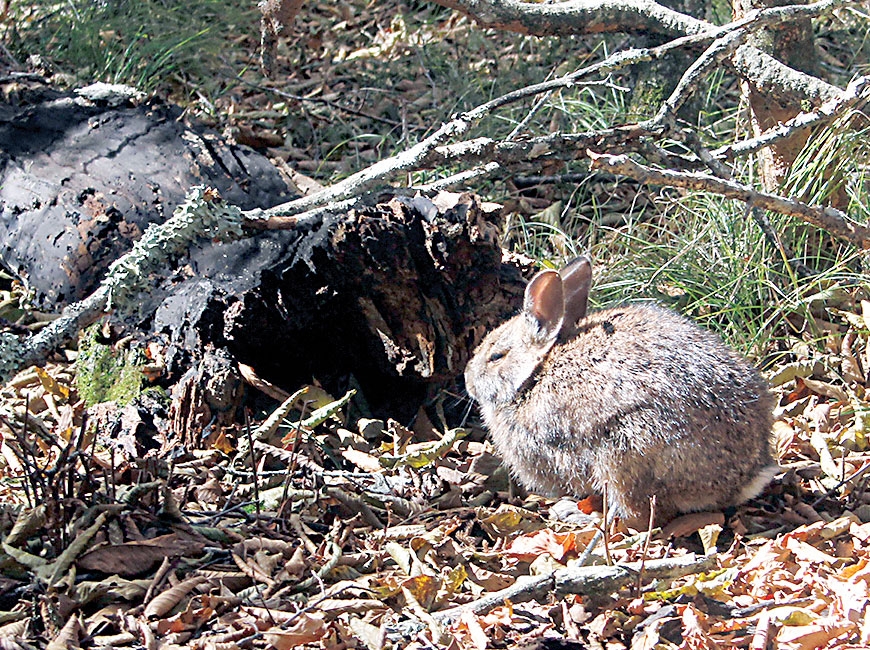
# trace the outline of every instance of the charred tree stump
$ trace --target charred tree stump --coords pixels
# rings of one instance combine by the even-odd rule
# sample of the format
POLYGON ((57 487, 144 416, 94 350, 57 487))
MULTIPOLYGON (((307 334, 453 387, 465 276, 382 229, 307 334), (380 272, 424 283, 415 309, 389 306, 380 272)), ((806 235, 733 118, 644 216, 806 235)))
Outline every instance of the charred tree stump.
POLYGON ((423 198, 392 197, 389 201, 336 216, 300 239, 293 255, 264 274, 261 284, 220 310, 220 318, 209 330, 215 335, 220 324, 225 344, 235 358, 253 367, 267 379, 288 389, 315 379, 337 391, 357 386, 375 411, 391 413, 395 417, 415 411, 429 389, 449 385, 461 374, 472 348, 488 328, 516 309, 522 300, 522 278, 519 264, 501 264, 499 211, 470 195, 444 195, 433 201, 423 198))
MULTIPOLYGON (((315 379, 334 392, 355 386, 374 414, 410 418, 430 392, 455 383, 475 343, 489 327, 515 310, 522 300, 524 262, 503 263, 500 245, 501 210, 470 195, 442 194, 431 199, 390 192, 294 230, 258 232, 229 244, 207 243, 193 249, 184 265, 157 278, 134 312, 112 315, 123 324, 165 344, 169 386, 188 373, 178 390, 173 419, 190 445, 210 423, 225 427, 236 419, 240 384, 233 364, 242 362, 273 383, 290 391, 315 379), (204 381, 201 391, 190 384, 204 381)), ((90 294, 111 262, 127 250, 149 223, 165 221, 195 183, 216 187, 227 201, 245 209, 277 205, 292 196, 280 173, 266 158, 247 148, 232 145, 201 126, 182 124, 178 108, 157 104, 87 99, 29 85, 4 94, 12 99, 0 105, 0 262, 32 288, 36 304, 50 311, 90 294)))

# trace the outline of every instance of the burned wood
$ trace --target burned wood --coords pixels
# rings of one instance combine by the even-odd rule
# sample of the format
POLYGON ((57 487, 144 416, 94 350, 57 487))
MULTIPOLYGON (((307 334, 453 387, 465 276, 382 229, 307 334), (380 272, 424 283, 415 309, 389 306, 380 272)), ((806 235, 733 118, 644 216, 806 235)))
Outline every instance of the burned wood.
MULTIPOLYGON (((291 388, 316 378, 335 390, 359 386, 372 409, 401 404, 394 413, 413 414, 427 391, 459 376, 467 354, 483 331, 513 310, 522 293, 520 265, 502 265, 499 241, 501 210, 469 195, 439 194, 430 198, 388 195, 314 209, 280 225, 250 220, 251 234, 229 242, 202 241, 202 235, 218 232, 226 204, 238 204, 250 216, 291 196, 277 171, 261 155, 228 144, 201 127, 185 127, 174 121, 175 109, 159 105, 102 105, 42 90, 15 106, 4 106, 0 142, 5 148, 0 169, 4 216, 2 262, 34 289, 37 303, 53 310, 94 290, 84 301, 72 303, 57 322, 20 344, 20 360, 35 364, 111 306, 112 295, 121 308, 114 318, 144 329, 166 344, 167 381, 174 381, 207 351, 248 365, 275 385, 291 388), (226 203, 193 193, 182 205, 184 186, 205 178, 219 188, 226 203), (172 273, 172 251, 182 252, 193 243, 186 266, 172 273), (196 222, 218 218, 205 234, 196 232, 196 222), (192 226, 192 232, 179 239, 171 232, 192 226), (148 225, 163 221, 167 224, 142 236, 148 225), (156 257, 149 254, 149 246, 161 251, 156 257), (166 216, 181 203, 171 220, 166 216), (125 293, 135 298, 116 300, 125 293)), ((190 385, 217 375, 206 364, 180 386, 174 425, 186 432, 200 433, 217 413, 220 426, 228 423, 238 402, 237 389, 215 395, 190 392, 190 385)), ((414 150, 403 160, 416 161, 441 141, 440 135, 414 150)), ((378 166, 360 175, 364 186, 383 178, 378 166)), ((321 206, 325 197, 311 198, 308 206, 321 206)), ((359 186, 353 181, 340 193, 359 186)))
POLYGON ((166 221, 192 186, 205 184, 216 189, 228 202, 244 209, 275 205, 294 196, 277 170, 266 158, 245 147, 234 146, 203 127, 181 123, 181 108, 154 102, 134 105, 127 101, 115 107, 59 92, 35 83, 10 103, 0 105, 0 262, 25 281, 38 308, 49 309, 84 298, 92 292, 110 264, 126 252, 151 223, 166 221))

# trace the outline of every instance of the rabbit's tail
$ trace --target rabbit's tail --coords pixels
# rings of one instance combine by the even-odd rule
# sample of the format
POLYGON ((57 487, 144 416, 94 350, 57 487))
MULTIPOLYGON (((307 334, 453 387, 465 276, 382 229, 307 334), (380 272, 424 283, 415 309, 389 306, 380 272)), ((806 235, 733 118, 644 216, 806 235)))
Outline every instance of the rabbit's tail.
POLYGON ((755 497, 764 490, 764 489, 781 470, 778 465, 772 464, 762 468, 752 481, 743 488, 738 495, 736 504, 742 503, 755 497))

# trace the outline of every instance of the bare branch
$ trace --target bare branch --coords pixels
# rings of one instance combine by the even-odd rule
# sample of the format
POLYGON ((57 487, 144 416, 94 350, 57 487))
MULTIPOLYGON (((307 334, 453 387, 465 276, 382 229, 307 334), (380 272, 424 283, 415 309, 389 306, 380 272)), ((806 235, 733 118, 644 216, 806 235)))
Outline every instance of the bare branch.
POLYGON ((129 306, 135 303, 139 293, 152 282, 152 274, 158 274, 179 257, 187 252, 191 243, 207 236, 220 240, 230 240, 243 234, 241 209, 219 201, 216 191, 197 186, 191 189, 183 203, 176 208, 172 216, 164 223, 150 225, 131 250, 111 264, 106 276, 94 293, 82 300, 67 306, 58 318, 37 333, 22 340, 10 333, 0 334, 0 381, 5 381, 22 367, 42 364, 57 349, 75 337, 80 330, 95 322, 112 306, 129 306))
MULTIPOLYGON (((705 28, 687 27, 692 33, 653 48, 631 49, 616 53, 597 63, 582 68, 561 77, 515 90, 476 107, 442 125, 437 131, 414 146, 395 156, 379 161, 342 181, 317 193, 266 210, 254 209, 243 214, 250 227, 254 221, 263 221, 261 228, 288 228, 297 225, 298 219, 286 219, 301 213, 349 199, 373 188, 398 172, 422 168, 434 161, 437 153, 444 163, 459 156, 459 149, 470 155, 469 145, 459 145, 456 150, 439 149, 451 138, 466 132, 471 125, 502 107, 536 95, 575 86, 588 76, 606 74, 635 64, 660 58, 674 50, 722 38, 722 43, 712 46, 707 57, 684 75, 685 82, 677 89, 681 93, 699 81, 696 77, 749 31, 777 21, 820 14, 833 8, 854 2, 854 0, 823 0, 810 5, 780 7, 753 13, 719 28, 697 20, 705 28)), ((503 0, 470 0, 481 10, 493 3, 500 8, 526 9, 537 7, 551 7, 567 10, 566 5, 581 7, 601 5, 586 0, 565 2, 554 5, 540 5, 503 0)), ((664 127, 655 120, 647 124, 630 126, 610 131, 625 140, 664 127)), ((665 118, 682 100, 681 95, 675 92, 661 115, 665 118)), ((502 156, 510 150, 519 151, 505 142, 489 141, 486 148, 499 147, 502 156)), ((489 162, 478 154, 471 160, 463 158, 463 162, 489 162)), ((638 5, 648 9, 656 4, 639 0, 638 5)), ((593 137, 608 137, 606 130, 593 137)), ((495 162, 504 162, 498 156, 495 162)), ((836 94, 840 91, 830 86, 836 94)))
POLYGON ((751 46, 743 45, 735 53, 731 60, 735 72, 759 90, 783 101, 794 102, 796 98, 808 100, 816 104, 829 100, 839 93, 840 89, 813 76, 799 71, 787 66, 771 56, 751 46))
MULTIPOLYGON (((522 576, 511 586, 497 592, 490 593, 470 603, 434 613, 435 619, 441 622, 457 620, 465 613, 482 614, 509 600, 514 603, 546 597, 554 592, 561 594, 602 595, 610 594, 635 581, 639 567, 638 563, 610 566, 587 566, 553 571, 537 576, 522 576)), ((656 579, 673 579, 716 568, 716 556, 686 557, 647 561, 644 571, 646 577, 656 579)))
POLYGON ((636 163, 625 155, 598 154, 590 151, 586 152, 592 160, 592 168, 626 176, 642 183, 703 191, 742 201, 751 206, 797 217, 863 249, 870 249, 870 228, 851 220, 844 212, 831 207, 811 206, 795 200, 755 190, 747 185, 705 174, 658 170, 636 163))
POLYGON ((245 212, 244 217, 248 220, 264 220, 278 216, 291 216, 310 209, 359 195, 380 182, 386 177, 400 171, 405 171, 415 168, 419 160, 436 147, 453 137, 467 131, 471 121, 462 115, 444 124, 434 133, 410 148, 394 156, 379 161, 341 181, 316 193, 267 209, 256 209, 245 212))
POLYGON ((105 312, 109 298, 109 288, 102 284, 93 294, 81 301, 66 307, 58 318, 44 327, 37 333, 22 340, 10 333, 0 334, 0 380, 6 381, 20 369, 32 365, 42 365, 57 349, 77 336, 79 331, 97 321, 105 312))
MULTIPOLYGON (((483 26, 540 36, 553 35, 574 35, 607 32, 644 33, 673 37, 678 35, 693 36, 704 34, 712 40, 733 29, 734 23, 718 29, 708 22, 669 9, 650 0, 569 0, 552 4, 521 2, 514 0, 434 0, 439 4, 452 8, 472 17, 483 26)), ((797 71, 752 47, 745 45, 737 50, 731 61, 736 73, 762 90, 780 96, 797 94, 801 97, 817 102, 829 99, 838 92, 837 88, 817 78, 797 71)), ((767 9, 750 15, 756 26, 817 17, 836 8, 858 3, 860 0, 822 0, 806 5, 791 5, 767 9)))
POLYGON ((673 37, 682 34, 690 34, 703 31, 709 27, 708 23, 670 9, 648 0, 569 0, 552 4, 524 2, 513 0, 434 0, 439 4, 456 10, 472 18, 484 27, 540 36, 588 34, 609 32, 650 33, 673 37))
POLYGON ((479 180, 493 175, 501 169, 501 165, 496 162, 489 162, 487 164, 440 179, 424 185, 416 186, 412 188, 426 195, 431 195, 444 190, 447 190, 457 185, 464 185, 473 180, 479 180))
POLYGON ((710 153, 716 158, 729 160, 755 152, 765 147, 788 138, 798 130, 819 125, 828 122, 859 104, 870 100, 870 77, 862 76, 853 80, 846 89, 820 106, 817 110, 806 113, 801 113, 786 122, 767 131, 756 137, 721 147, 710 153))
POLYGON ((703 80, 711 69, 733 53, 749 35, 749 31, 745 28, 736 30, 716 39, 685 71, 670 96, 662 105, 657 113, 647 126, 672 126, 678 110, 689 98, 692 92, 703 80))

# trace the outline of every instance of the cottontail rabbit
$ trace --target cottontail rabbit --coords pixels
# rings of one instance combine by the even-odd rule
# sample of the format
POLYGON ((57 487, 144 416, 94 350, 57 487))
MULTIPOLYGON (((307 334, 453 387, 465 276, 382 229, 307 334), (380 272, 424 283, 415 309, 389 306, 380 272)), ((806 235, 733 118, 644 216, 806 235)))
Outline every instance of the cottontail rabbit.
POLYGON ((627 305, 585 314, 592 272, 589 258, 580 256, 559 272, 548 270, 538 273, 526 287, 523 311, 487 335, 476 350, 464 373, 468 392, 478 402, 496 448, 516 478, 531 490, 551 496, 606 492, 613 511, 635 528, 648 525, 650 495, 656 495, 655 520, 662 524, 680 513, 721 508, 743 502, 760 492, 776 472, 769 447, 774 401, 765 381, 748 362, 724 346, 718 338, 674 312, 652 305, 627 305))

